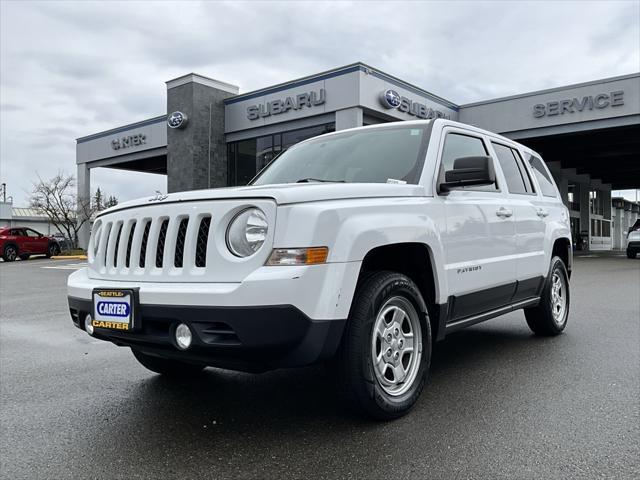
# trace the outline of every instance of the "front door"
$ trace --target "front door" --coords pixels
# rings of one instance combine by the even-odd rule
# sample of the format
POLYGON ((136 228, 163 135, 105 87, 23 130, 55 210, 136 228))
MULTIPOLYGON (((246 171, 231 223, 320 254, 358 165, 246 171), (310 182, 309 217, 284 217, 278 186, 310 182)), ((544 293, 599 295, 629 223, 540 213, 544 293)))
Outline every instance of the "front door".
POLYGON ((43 236, 39 233, 31 229, 27 228, 25 230, 26 235, 25 239, 28 246, 28 252, 35 254, 39 254, 46 253, 48 246, 48 238, 43 236))
MULTIPOLYGON (((445 259, 445 270, 451 295, 450 320, 456 320, 494 309, 509 303, 515 291, 516 259, 515 225, 513 211, 508 204, 506 195, 497 181, 494 185, 455 189, 442 196, 446 218, 446 228, 442 236, 445 259)), ((443 133, 440 172, 452 169, 455 158, 489 155, 486 139, 476 133, 456 128, 446 128, 443 133)))

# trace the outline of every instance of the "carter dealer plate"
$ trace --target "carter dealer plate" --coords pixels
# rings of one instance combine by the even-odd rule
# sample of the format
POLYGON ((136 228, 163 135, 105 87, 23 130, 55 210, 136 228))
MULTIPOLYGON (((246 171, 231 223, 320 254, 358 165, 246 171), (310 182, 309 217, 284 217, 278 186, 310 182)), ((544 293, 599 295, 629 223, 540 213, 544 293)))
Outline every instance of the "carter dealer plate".
POLYGON ((134 309, 133 292, 129 290, 94 290, 93 295, 93 316, 92 325, 96 328, 127 331, 132 329, 134 316, 133 307, 134 309))

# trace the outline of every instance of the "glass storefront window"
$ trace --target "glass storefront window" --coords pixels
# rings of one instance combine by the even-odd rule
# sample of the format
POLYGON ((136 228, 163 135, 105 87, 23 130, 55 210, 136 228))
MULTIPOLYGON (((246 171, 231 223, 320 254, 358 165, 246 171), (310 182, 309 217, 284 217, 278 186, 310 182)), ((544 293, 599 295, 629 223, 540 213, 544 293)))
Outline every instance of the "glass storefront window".
POLYGON ((603 207, 603 196, 600 191, 596 190, 589 191, 590 205, 590 213, 598 215, 603 215, 604 208, 603 207))
POLYGON ((568 200, 570 209, 576 211, 580 211, 580 184, 568 184, 568 200))
POLYGON ((282 151, 301 141, 335 130, 335 123, 327 124, 244 140, 232 142, 227 145, 228 159, 228 182, 229 186, 245 185, 277 155, 282 151))

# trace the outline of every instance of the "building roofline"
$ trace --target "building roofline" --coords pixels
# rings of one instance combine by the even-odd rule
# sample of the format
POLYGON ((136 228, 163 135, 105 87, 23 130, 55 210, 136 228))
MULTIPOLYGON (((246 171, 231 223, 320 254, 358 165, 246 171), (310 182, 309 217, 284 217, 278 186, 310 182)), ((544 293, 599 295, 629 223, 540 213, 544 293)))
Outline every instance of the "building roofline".
POLYGON ((239 94, 239 87, 235 85, 221 81, 192 72, 170 80, 166 81, 167 89, 174 88, 189 83, 196 83, 211 87, 216 88, 235 95, 239 94))
POLYGON ((148 125, 161 122, 166 121, 167 114, 163 114, 152 118, 117 127, 85 136, 77 138, 76 141, 78 143, 82 143, 94 139, 126 131, 131 129, 148 125))
POLYGON ((361 62, 357 62, 350 64, 285 82, 244 93, 224 100, 225 105, 231 104, 284 90, 338 76, 358 71, 373 75, 390 82, 415 93, 429 98, 434 101, 454 110, 458 111, 458 105, 423 89, 361 62))
POLYGON ((640 77, 640 72, 635 73, 584 82, 534 91, 526 93, 502 97, 460 105, 460 108, 465 108, 511 100, 521 98, 556 92, 582 87, 606 83, 640 77))

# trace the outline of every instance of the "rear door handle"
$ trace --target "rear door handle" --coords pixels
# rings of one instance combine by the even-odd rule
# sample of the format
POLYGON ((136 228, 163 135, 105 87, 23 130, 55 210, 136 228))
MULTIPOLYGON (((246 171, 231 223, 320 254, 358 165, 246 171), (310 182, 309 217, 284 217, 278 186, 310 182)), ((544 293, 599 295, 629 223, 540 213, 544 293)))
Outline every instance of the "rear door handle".
POLYGON ((537 215, 542 218, 543 218, 549 215, 549 212, 541 208, 539 210, 538 208, 537 215))
POLYGON ((496 215, 502 218, 507 218, 512 216, 513 214, 512 210, 504 208, 505 207, 501 207, 496 211, 496 215))

